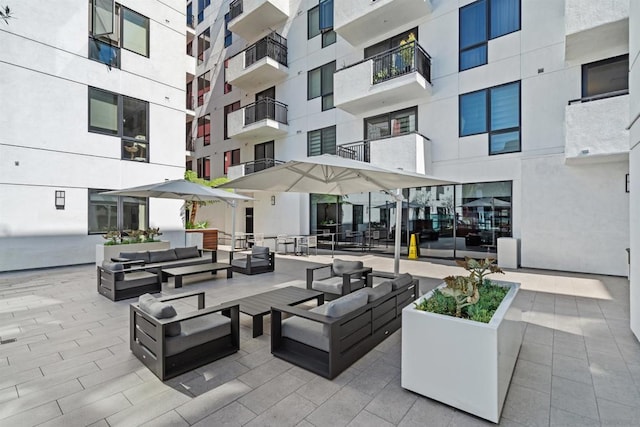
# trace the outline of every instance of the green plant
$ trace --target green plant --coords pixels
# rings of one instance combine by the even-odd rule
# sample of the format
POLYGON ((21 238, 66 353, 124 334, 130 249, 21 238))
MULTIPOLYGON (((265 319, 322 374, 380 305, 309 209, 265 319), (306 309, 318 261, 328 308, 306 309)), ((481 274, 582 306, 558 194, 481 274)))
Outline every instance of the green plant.
POLYGON ((415 308, 420 310, 466 318, 487 323, 492 318, 493 314, 508 291, 506 288, 492 284, 486 277, 489 273, 504 273, 495 263, 495 259, 476 260, 466 257, 464 261, 455 261, 469 272, 469 276, 449 276, 443 279, 447 286, 434 290, 432 297, 415 304, 415 308))
POLYGON ((101 236, 108 241, 103 244, 106 246, 116 245, 120 244, 122 240, 122 236, 120 232, 115 230, 107 232, 107 233, 101 236))
POLYGON ((407 39, 401 40, 400 45, 400 49, 399 53, 401 57, 405 68, 413 66, 414 60, 415 47, 416 39, 414 33, 410 33, 407 37, 407 39))
POLYGON ((186 229, 206 229, 208 226, 208 221, 201 221, 193 223, 193 222, 188 221, 186 224, 186 229))
POLYGON ((159 231, 159 227, 155 228, 148 228, 148 229, 144 231, 145 238, 145 242, 146 241, 152 242, 155 241, 155 237, 160 235, 163 234, 159 231))

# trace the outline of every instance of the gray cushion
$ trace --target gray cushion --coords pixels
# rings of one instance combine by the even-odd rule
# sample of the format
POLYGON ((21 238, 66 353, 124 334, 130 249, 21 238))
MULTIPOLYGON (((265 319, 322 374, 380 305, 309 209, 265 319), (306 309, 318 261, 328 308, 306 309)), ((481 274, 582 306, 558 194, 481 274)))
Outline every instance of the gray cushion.
POLYGON ((260 246, 256 246, 254 245, 252 249, 251 256, 253 258, 260 258, 265 260, 269 260, 269 247, 260 246))
POLYGON ((165 354, 169 356, 177 354, 194 347, 214 340, 227 335, 231 334, 231 322, 229 318, 217 313, 210 314, 185 320, 180 323, 181 327, 181 331, 177 336, 173 336, 165 339, 165 354))
POLYGON ((389 280, 381 283, 373 288, 366 287, 362 291, 368 295, 368 302, 374 301, 392 292, 392 284, 389 280))
POLYGON ((193 246, 189 247, 179 248, 174 248, 174 251, 176 255, 177 259, 193 258, 197 258, 201 256, 197 246, 193 246))
POLYGON ((149 263, 149 255, 148 251, 137 251, 133 252, 121 252, 119 253, 119 257, 124 258, 130 260, 141 260, 145 262, 145 263, 149 263))
POLYGON ((295 316, 282 321, 282 336, 286 337, 324 351, 329 351, 329 339, 327 335, 323 333, 323 324, 295 316))
POLYGON ((135 271, 124 274, 124 280, 115 282, 115 290, 124 290, 134 288, 141 286, 149 285, 159 283, 157 274, 150 273, 145 271, 135 271))
POLYGON ((119 263, 111 262, 105 260, 102 264, 103 269, 107 270, 114 273, 114 280, 116 281, 120 281, 124 280, 124 271, 123 273, 124 268, 123 264, 119 263))
POLYGON ((327 306, 325 310, 326 316, 333 317, 340 317, 345 315, 364 306, 368 303, 368 295, 360 290, 341 297, 326 304, 327 306))
MULTIPOLYGON (((251 266, 252 268, 257 267, 266 267, 269 265, 269 261, 259 258, 253 258, 252 256, 251 261, 251 266)), ((247 261, 249 257, 245 258, 235 259, 231 261, 231 265, 237 267, 245 269, 247 268, 247 261)))
POLYGON ((339 259, 334 259, 332 267, 334 275, 343 275, 344 273, 348 273, 363 268, 363 261, 347 261, 339 259))
MULTIPOLYGON (((138 304, 141 310, 158 319, 165 319, 174 317, 178 314, 172 305, 162 302, 158 300, 150 294, 147 293, 140 296, 138 304)), ((181 330, 180 323, 174 323, 167 326, 165 330, 166 336, 176 336, 180 334, 181 330)))
MULTIPOLYGON (((332 277, 320 280, 314 280, 312 283, 312 289, 323 292, 328 293, 342 295, 343 281, 342 275, 332 277)), ((362 281, 358 278, 351 278, 350 281, 352 285, 352 292, 358 288, 354 289, 355 285, 362 287, 362 281)))
POLYGON ((175 249, 170 249, 166 250, 149 251, 149 262, 153 263, 156 262, 170 261, 178 259, 174 250, 175 249))
POLYGON ((401 287, 409 285, 412 281, 413 279, 410 273, 405 273, 400 275, 396 278, 392 280, 392 290, 396 290, 401 287))

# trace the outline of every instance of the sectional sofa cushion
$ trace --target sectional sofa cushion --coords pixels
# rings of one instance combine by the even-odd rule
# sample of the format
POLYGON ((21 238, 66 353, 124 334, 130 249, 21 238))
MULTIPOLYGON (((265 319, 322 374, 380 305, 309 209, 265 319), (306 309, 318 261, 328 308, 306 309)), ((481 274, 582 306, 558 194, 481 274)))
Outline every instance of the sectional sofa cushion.
MULTIPOLYGON (((312 289, 318 291, 328 293, 341 295, 343 286, 343 276, 335 276, 320 280, 314 280, 312 283, 312 289)), ((350 281, 352 284, 356 284, 360 283, 360 278, 351 278, 350 281)))
MULTIPOLYGON (((329 352, 329 341, 328 334, 323 333, 323 324, 299 317, 295 316, 282 321, 282 327, 281 331, 283 336, 321 350, 329 352)), ((316 311, 314 309, 310 311, 316 311)))
POLYGON ((104 269, 114 273, 114 280, 117 281, 123 281, 125 276, 123 272, 124 268, 123 264, 114 262, 110 262, 105 260, 104 262, 103 260, 102 266, 104 269))
POLYGON ((172 335, 165 340, 165 346, 166 356, 171 356, 182 352, 186 350, 222 337, 231 334, 231 319, 218 313, 214 313, 185 320, 180 322, 181 330, 177 335, 172 335))
POLYGON ((410 273, 404 273, 399 275, 399 276, 392 280, 392 288, 393 290, 397 290, 397 289, 408 285, 412 282, 413 278, 410 273))
POLYGON ((372 288, 366 287, 361 290, 368 295, 368 302, 372 302, 392 292, 392 283, 389 281, 385 281, 372 288))
POLYGON ((360 290, 334 300, 324 305, 326 306, 324 314, 329 317, 340 317, 366 305, 368 302, 368 295, 360 290))
MULTIPOLYGON (((174 317, 177 315, 175 308, 170 304, 159 301, 153 296, 147 293, 140 296, 138 303, 141 310, 158 319, 166 319, 174 317)), ((181 327, 180 323, 175 323, 167 326, 166 331, 165 329, 166 336, 178 336, 181 332, 181 327)))
MULTIPOLYGON (((261 258, 250 257, 251 261, 251 268, 258 267, 266 267, 269 265, 269 261, 261 258)), ((234 259, 231 261, 231 265, 239 268, 246 269, 247 267, 247 260, 250 258, 248 257, 244 258, 234 259)))
POLYGON ((131 260, 140 260, 146 262, 144 263, 148 263, 150 262, 149 258, 149 254, 148 251, 140 251, 136 252, 120 252, 119 257, 131 260))
POLYGON ((345 273, 349 273, 349 272, 363 268, 363 261, 349 261, 338 259, 334 259, 332 266, 333 272, 336 275, 341 276, 345 273))
POLYGON ((152 263, 177 260, 178 258, 174 249, 170 249, 166 250, 161 250, 149 251, 149 262, 152 263))
POLYGON ((252 248, 251 257, 254 258, 260 258, 268 261, 269 259, 269 247, 259 246, 255 246, 255 244, 252 248))
POLYGON ((176 255, 177 259, 195 258, 200 257, 200 253, 197 247, 198 246, 192 246, 190 247, 186 247, 182 248, 182 247, 175 248, 173 249, 176 255))

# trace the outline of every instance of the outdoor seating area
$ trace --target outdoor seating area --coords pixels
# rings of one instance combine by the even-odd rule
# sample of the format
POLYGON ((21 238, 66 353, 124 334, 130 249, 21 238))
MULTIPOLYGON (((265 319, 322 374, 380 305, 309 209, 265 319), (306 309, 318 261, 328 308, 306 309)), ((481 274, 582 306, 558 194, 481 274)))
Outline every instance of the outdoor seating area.
MULTIPOLYGON (((95 266, 76 266, 0 274, 0 373, 0 424, 115 425, 300 425, 429 425, 486 425, 481 419, 401 388, 401 327, 398 313, 418 296, 434 288, 446 276, 465 272, 451 262, 401 261, 401 271, 411 273, 411 285, 393 284, 392 270, 393 258, 370 254, 359 256, 340 254, 342 261, 360 261, 372 270, 370 286, 323 304, 323 294, 306 289, 305 271, 336 260, 327 255, 299 257, 279 255, 275 272, 254 277, 238 274, 225 280, 184 277, 188 293, 161 282, 161 293, 116 302, 105 299, 94 290, 95 266), (254 338, 258 320, 265 330, 254 338), (273 295, 292 302, 273 302, 273 295), (266 311, 259 304, 275 307, 266 311)), ((523 310, 524 338, 499 425, 520 425, 638 425, 640 401, 640 346, 629 328, 629 294, 627 278, 521 269, 507 272, 503 279, 522 283, 516 304, 523 310)))
POLYGON ((367 286, 372 287, 367 277, 372 271, 372 267, 364 267, 363 261, 347 261, 335 258, 331 264, 307 268, 306 275, 306 283, 307 289, 319 291, 325 293, 325 299, 329 300, 346 295, 352 292, 367 286))

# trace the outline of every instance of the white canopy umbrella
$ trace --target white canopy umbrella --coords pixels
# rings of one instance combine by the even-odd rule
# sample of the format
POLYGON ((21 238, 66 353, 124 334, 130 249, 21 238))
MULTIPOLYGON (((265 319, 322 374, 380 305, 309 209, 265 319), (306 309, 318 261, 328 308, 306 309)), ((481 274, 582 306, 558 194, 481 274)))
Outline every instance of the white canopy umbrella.
POLYGON ((184 200, 194 202, 214 201, 216 200, 225 202, 231 206, 233 211, 232 218, 232 252, 235 247, 235 209, 238 200, 253 200, 251 197, 245 196, 195 183, 182 179, 177 180, 169 180, 158 183, 151 184, 119 190, 110 191, 99 193, 105 195, 160 198, 184 200))
MULTIPOLYGON (((334 155, 325 154, 297 160, 293 160, 222 184, 217 188, 230 188, 246 190, 256 190, 278 192, 290 192, 344 195, 355 193, 366 192, 382 191, 392 196, 396 201, 396 207, 398 214, 402 209, 402 188, 452 184, 454 181, 442 179, 398 169, 394 170, 376 166, 363 162, 344 158, 334 155)), ((401 214, 396 216, 395 250, 394 261, 394 274, 399 274, 401 214)))

